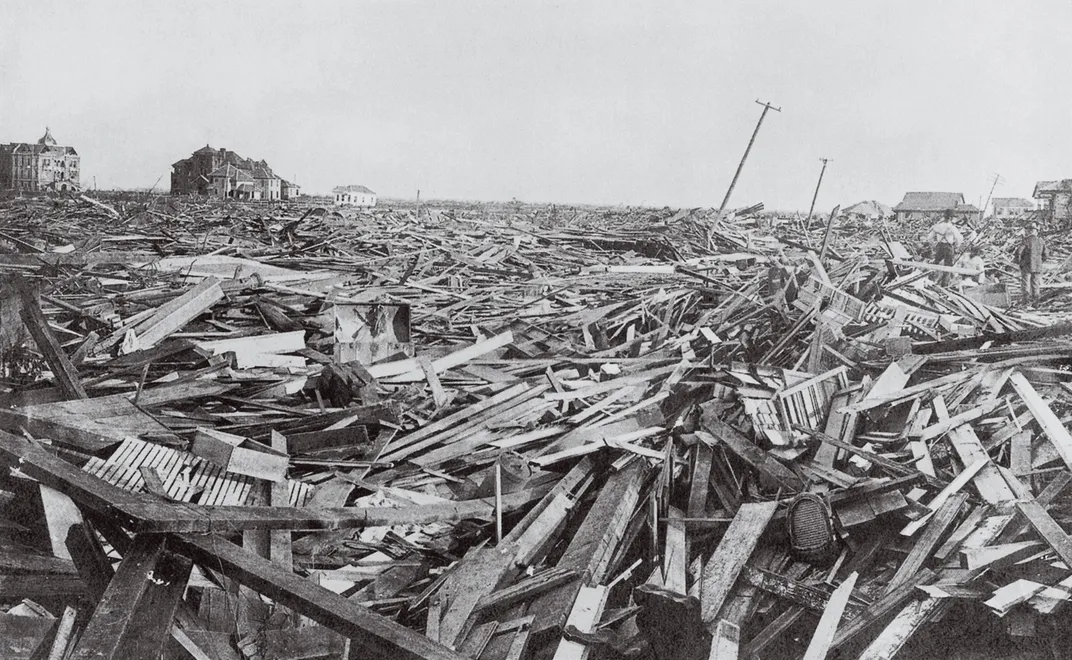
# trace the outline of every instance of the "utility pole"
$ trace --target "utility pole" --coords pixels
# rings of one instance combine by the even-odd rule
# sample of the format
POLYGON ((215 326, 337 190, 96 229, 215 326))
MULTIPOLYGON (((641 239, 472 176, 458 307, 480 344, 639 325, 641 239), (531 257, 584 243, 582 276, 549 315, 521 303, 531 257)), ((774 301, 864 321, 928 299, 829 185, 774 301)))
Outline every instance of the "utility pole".
POLYGON ((719 209, 716 220, 721 218, 729 201, 747 158, 754 143, 767 112, 772 109, 781 113, 781 109, 773 106, 768 102, 762 102, 756 99, 756 103, 763 106, 763 110, 748 144, 735 173, 719 209))
POLYGON ((823 164, 815 191, 813 197, 806 222, 806 229, 810 231, 810 223, 823 177, 829 159, 825 158, 819 158, 823 164))
POLYGON ((1005 183, 1003 178, 999 173, 995 173, 991 188, 988 194, 987 199, 983 206, 980 210, 980 220, 985 216, 985 212, 988 205, 991 199, 993 191, 999 183, 1005 183))
POLYGON ((420 202, 420 190, 418 187, 416 197, 416 216, 419 220, 420 202))

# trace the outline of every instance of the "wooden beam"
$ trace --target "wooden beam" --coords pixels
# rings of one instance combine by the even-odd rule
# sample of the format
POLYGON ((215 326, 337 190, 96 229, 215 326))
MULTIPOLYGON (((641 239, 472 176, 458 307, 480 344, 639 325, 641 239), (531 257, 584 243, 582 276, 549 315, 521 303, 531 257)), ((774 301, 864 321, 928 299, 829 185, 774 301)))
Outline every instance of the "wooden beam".
POLYGON ((954 522, 962 506, 967 500, 967 495, 963 493, 957 493, 945 500, 928 522, 924 532, 917 541, 887 586, 887 593, 906 583, 916 574, 937 548, 954 522))
POLYGON ((1072 539, 1050 515, 1040 503, 1033 499, 1025 501, 1017 501, 1017 508, 1029 523, 1056 553, 1067 566, 1072 567, 1072 539))
POLYGON ((707 660, 735 660, 739 657, 740 627, 734 623, 720 619, 714 627, 711 644, 707 660))
POLYGON ((24 324, 36 343, 49 366, 57 382, 67 399, 85 399, 89 398, 81 383, 77 370, 63 350, 49 326, 36 297, 21 275, 16 274, 11 276, 13 286, 22 301, 19 311, 24 324))
POLYGON ((168 639, 175 609, 184 591, 191 567, 190 561, 166 553, 163 536, 142 535, 136 537, 94 611, 71 655, 71 660, 108 660, 137 657, 158 657, 168 639))
POLYGON ((836 649, 854 640, 883 621, 890 615, 901 608, 910 600, 916 597, 919 593, 917 586, 927 584, 935 578, 935 573, 928 569, 923 569, 897 588, 884 594, 869 605, 856 616, 839 628, 831 645, 831 649, 836 649))
MULTIPOLYGON (((593 587, 582 587, 570 612, 566 625, 571 626, 583 633, 593 633, 599 621, 603 611, 609 591, 607 586, 595 586, 593 587)), ((563 639, 559 644, 552 660, 587 660, 590 650, 588 646, 580 642, 567 639, 563 639)))
POLYGON ((1072 434, 1065 427, 1022 373, 1016 372, 1009 379, 1017 393, 1024 402, 1051 442, 1066 465, 1072 470, 1072 434))
POLYGON ((394 658, 413 660, 463 660, 463 656, 412 630, 374 613, 316 584, 251 553, 220 537, 196 535, 171 536, 178 550, 200 563, 219 570, 228 577, 257 591, 307 617, 338 632, 364 647, 364 651, 373 657, 394 658))
POLYGON ((737 429, 719 420, 705 418, 708 432, 697 430, 696 434, 701 440, 713 445, 718 441, 732 452, 762 474, 780 484, 787 490, 798 491, 803 490, 803 482, 798 476, 756 445, 737 429))
POLYGON ((713 626, 741 571, 757 545, 769 522, 773 517, 777 507, 777 502, 743 503, 719 544, 704 566, 701 585, 701 616, 704 623, 713 626))
POLYGON ((476 604, 473 611, 475 613, 487 610, 494 612, 500 611, 531 598, 550 589, 570 581, 579 575, 577 570, 555 567, 535 574, 512 585, 497 590, 482 596, 476 604))
POLYGON ((640 461, 634 461, 623 470, 612 474, 602 488, 556 566, 562 568, 579 570, 581 579, 552 590, 539 597, 530 604, 528 613, 534 615, 533 634, 539 636, 551 630, 561 630, 565 624, 580 587, 600 584, 608 577, 611 562, 626 533, 629 523, 640 500, 640 492, 648 476, 647 463, 640 461))
POLYGON ((839 624, 848 602, 858 576, 854 571, 831 595, 804 655, 802 660, 825 660, 829 651, 839 624))
POLYGON ((694 446, 689 498, 686 516, 690 518, 697 518, 704 517, 708 491, 709 477, 711 473, 713 457, 713 448, 706 443, 699 440, 694 446))

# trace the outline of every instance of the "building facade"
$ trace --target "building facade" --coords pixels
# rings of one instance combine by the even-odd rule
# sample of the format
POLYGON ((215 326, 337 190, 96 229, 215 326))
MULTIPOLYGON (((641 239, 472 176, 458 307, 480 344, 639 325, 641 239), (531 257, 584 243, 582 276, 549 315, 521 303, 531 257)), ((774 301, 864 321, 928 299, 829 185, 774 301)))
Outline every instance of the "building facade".
POLYGON ((19 191, 36 191, 51 190, 62 192, 80 189, 80 157, 73 147, 58 145, 47 126, 45 133, 35 144, 25 143, 0 144, 0 189, 19 191))
POLYGON ((333 189, 334 204, 338 207, 342 205, 364 207, 374 207, 377 202, 377 194, 373 191, 362 185, 349 185, 345 186, 340 186, 333 189))
POLYGON ((896 222, 902 222, 912 220, 936 220, 944 216, 945 211, 952 211, 956 217, 973 222, 979 220, 980 210, 972 204, 967 204, 962 193, 936 192, 909 192, 904 195, 903 200, 893 208, 896 222))
POLYGON ((1034 212, 1035 208, 1035 204, 1030 200, 1019 198, 1010 198, 998 197, 993 199, 992 203, 993 209, 993 217, 1000 219, 1015 219, 1022 218, 1034 212))
POLYGON ((286 180, 281 180, 281 198, 284 200, 294 200, 300 197, 300 187, 298 184, 290 182, 286 180))
POLYGON ((236 153, 223 148, 214 149, 207 145, 187 158, 172 164, 171 193, 205 195, 225 199, 258 200, 276 201, 282 199, 282 179, 276 175, 264 160, 255 161, 243 158, 236 153))
POLYGON ((1037 182, 1033 192, 1033 198, 1038 201, 1038 210, 1042 219, 1046 221, 1059 221, 1066 222, 1072 218, 1072 178, 1063 180, 1043 181, 1037 182))

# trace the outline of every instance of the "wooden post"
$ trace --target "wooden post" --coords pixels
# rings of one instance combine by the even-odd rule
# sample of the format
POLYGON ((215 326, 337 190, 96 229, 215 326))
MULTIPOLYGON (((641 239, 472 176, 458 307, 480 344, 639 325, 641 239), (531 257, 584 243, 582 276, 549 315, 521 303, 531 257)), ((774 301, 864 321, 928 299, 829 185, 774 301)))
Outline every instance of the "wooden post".
POLYGON ((834 207, 831 213, 828 221, 819 255, 819 260, 821 263, 825 256, 828 246, 829 239, 834 221, 838 212, 840 209, 840 205, 834 207))
POLYGON ((759 130, 768 111, 772 109, 781 113, 781 109, 773 106, 768 102, 762 102, 758 100, 755 102, 763 106, 763 110, 748 144, 721 204, 716 219, 721 217, 729 201, 747 158, 758 134, 759 130))
MULTIPOLYGON (((771 109, 781 113, 781 108, 776 108, 767 102, 761 102, 756 99, 756 103, 763 106, 763 110, 748 144, 729 186, 715 218, 716 223, 721 218, 729 201, 747 158, 758 134, 760 128, 767 113, 771 109)), ((709 226, 708 233, 708 243, 710 246, 711 238, 711 230, 709 226)))
POLYGON ((810 226, 811 220, 817 199, 817 197, 829 158, 820 158, 823 164, 821 171, 813 197, 805 225, 806 230, 810 230, 810 226))

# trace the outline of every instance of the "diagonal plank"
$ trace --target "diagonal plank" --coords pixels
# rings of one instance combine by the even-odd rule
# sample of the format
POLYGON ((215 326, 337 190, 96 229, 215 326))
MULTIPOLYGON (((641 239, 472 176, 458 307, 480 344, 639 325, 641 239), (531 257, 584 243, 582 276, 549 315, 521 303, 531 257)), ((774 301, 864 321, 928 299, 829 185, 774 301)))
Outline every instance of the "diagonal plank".
POLYGON ((462 660, 463 656, 422 635, 299 576, 220 537, 203 535, 175 535, 170 537, 177 550, 197 562, 221 571, 226 576, 317 622, 342 634, 361 646, 364 657, 421 660, 462 660))
POLYGON ((704 566, 701 585, 701 615, 705 624, 713 624, 733 588, 741 571, 757 545, 760 538, 774 514, 777 507, 777 502, 743 503, 715 551, 704 566))
POLYGON ((168 639, 175 610, 184 591, 192 564, 183 558, 171 555, 165 551, 166 537, 144 534, 135 539, 96 607, 71 656, 71 660, 108 660, 139 657, 158 657, 168 639))

